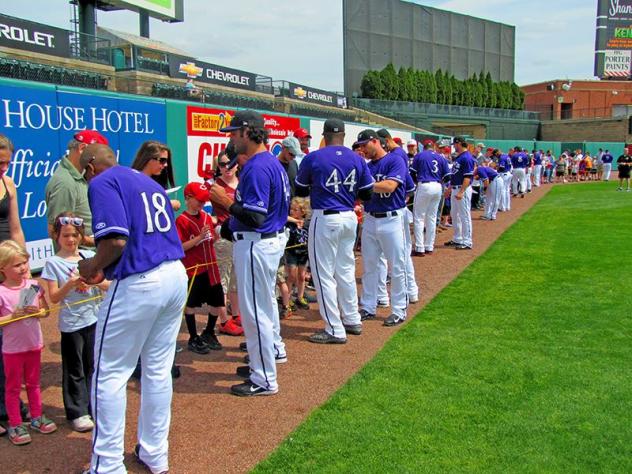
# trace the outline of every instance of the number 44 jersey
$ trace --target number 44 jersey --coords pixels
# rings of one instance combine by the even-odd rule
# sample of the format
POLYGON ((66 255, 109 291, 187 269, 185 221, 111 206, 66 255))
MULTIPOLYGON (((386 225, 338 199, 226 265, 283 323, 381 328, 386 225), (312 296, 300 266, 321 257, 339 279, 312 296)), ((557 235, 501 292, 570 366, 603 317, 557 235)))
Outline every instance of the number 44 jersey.
POLYGON ((344 146, 328 146, 308 154, 301 163, 296 179, 296 185, 303 187, 311 187, 310 202, 312 209, 339 211, 346 211, 353 210, 358 190, 373 187, 374 181, 363 158, 344 146))
POLYGON ((115 166, 98 175, 90 181, 88 192, 90 206, 93 217, 92 223, 95 240, 119 236, 127 239, 127 244, 120 259, 105 269, 105 278, 119 280, 131 275, 144 272, 156 267, 166 261, 181 259, 185 255, 174 224, 174 214, 169 200, 163 188, 156 182, 147 176, 135 170, 122 166, 115 166))

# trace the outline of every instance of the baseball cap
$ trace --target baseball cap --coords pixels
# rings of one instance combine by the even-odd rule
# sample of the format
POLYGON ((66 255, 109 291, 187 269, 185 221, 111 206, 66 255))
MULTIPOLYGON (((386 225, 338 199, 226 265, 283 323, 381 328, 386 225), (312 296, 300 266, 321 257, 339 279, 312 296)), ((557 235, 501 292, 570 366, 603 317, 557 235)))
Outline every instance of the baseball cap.
POLYGON ((88 144, 98 144, 109 145, 108 139, 98 132, 94 130, 82 130, 74 134, 73 138, 77 141, 81 143, 88 144))
POLYGON ((425 139, 422 141, 422 145, 425 146, 434 144, 434 141, 430 139, 425 139))
POLYGON ((417 144, 418 144, 416 140, 412 139, 407 142, 407 146, 417 146, 417 144))
POLYGON ((197 182, 190 182, 185 186, 184 191, 184 197, 193 197, 197 200, 204 203, 210 200, 210 193, 208 188, 205 184, 197 182))
POLYGON ((299 128, 295 130, 293 136, 297 138, 297 139, 304 138, 306 137, 311 139, 312 137, 309 133, 305 128, 299 128))
POLYGON ((459 143, 463 145, 463 146, 467 146, 467 142, 463 137, 457 136, 455 138, 454 136, 452 143, 455 144, 459 143))
POLYGON ((300 157, 305 156, 300 147, 300 143, 297 138, 291 136, 287 137, 281 142, 283 147, 287 148, 290 152, 290 153, 296 157, 300 157))
POLYGON ((399 145, 402 145, 402 139, 400 137, 396 137, 392 140, 399 145))
POLYGON ((387 129, 383 128, 376 131, 377 136, 383 138, 388 139, 386 138, 391 138, 391 134, 389 133, 387 129))
POLYGON ((356 142, 359 146, 366 143, 373 139, 377 139, 379 138, 377 134, 374 130, 370 129, 365 129, 358 134, 356 142))
POLYGON ((323 134, 328 133, 341 133, 345 131, 345 125, 343 121, 335 118, 327 119, 324 124, 323 129, 323 134))
POLYGON ((241 110, 236 112, 231 121, 229 126, 222 128, 218 131, 224 133, 247 127, 251 127, 261 129, 265 128, 264 124, 265 124, 264 120, 261 114, 252 110, 241 110))
POLYGON ((484 143, 480 142, 475 145, 480 148, 481 148, 481 149, 485 147, 484 143))

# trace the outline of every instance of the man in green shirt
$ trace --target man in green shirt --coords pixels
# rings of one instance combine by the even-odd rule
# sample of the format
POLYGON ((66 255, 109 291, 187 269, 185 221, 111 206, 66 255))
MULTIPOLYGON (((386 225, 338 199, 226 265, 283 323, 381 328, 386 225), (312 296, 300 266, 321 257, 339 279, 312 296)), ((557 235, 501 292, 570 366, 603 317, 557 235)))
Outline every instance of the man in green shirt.
POLYGON ((98 143, 108 145, 108 140, 98 132, 93 130, 83 130, 74 134, 68 145, 68 154, 61 159, 59 166, 47 184, 45 191, 45 198, 47 205, 48 234, 52 237, 52 233, 55 217, 63 212, 72 212, 83 219, 86 233, 81 246, 88 247, 94 247, 95 243, 92 235, 91 216, 87 193, 88 185, 82 174, 79 161, 83 150, 90 144, 98 143))

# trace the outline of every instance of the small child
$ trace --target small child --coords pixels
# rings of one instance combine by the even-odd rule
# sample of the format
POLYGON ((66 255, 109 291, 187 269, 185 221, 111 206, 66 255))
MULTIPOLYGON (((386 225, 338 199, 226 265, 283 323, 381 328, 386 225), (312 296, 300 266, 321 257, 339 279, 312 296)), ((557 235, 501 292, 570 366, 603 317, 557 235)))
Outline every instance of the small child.
POLYGON ((31 442, 30 434, 22 424, 22 418, 20 412, 19 397, 23 380, 26 387, 31 415, 30 428, 46 435, 57 430, 56 424, 42 414, 40 383, 41 353, 43 346, 42 332, 38 318, 47 316, 47 306, 43 292, 35 280, 30 278, 29 255, 25 249, 11 239, 0 243, 0 272, 5 280, 0 286, 0 322, 6 322, 28 315, 34 315, 8 324, 3 328, 3 358, 6 382, 5 389, 5 399, 9 422, 9 440, 16 445, 23 445, 31 442), (34 298, 25 298, 25 294, 29 293, 29 289, 35 294, 34 298))
POLYGON ((295 304, 298 309, 309 309, 309 304, 304 297, 305 283, 305 279, 308 261, 308 250, 307 246, 308 232, 308 224, 311 213, 309 198, 294 197, 290 204, 290 215, 286 226, 289 230, 289 238, 287 244, 288 248, 285 253, 285 259, 288 275, 288 289, 290 294, 296 286, 296 295, 295 304))
POLYGON ((225 306, 224 294, 215 251, 213 245, 215 237, 215 226, 211 216, 202 210, 204 204, 210 200, 209 189, 203 183, 191 182, 185 186, 184 193, 186 209, 176 220, 176 227, 186 255, 182 261, 187 270, 190 290, 185 309, 185 320, 190 337, 188 343, 188 350, 200 354, 207 354, 211 350, 221 350, 222 346, 215 333, 215 327, 221 307, 225 306), (208 314, 208 323, 202 333, 198 336, 195 315, 196 314, 208 314))
POLYGON ((82 259, 94 257, 94 252, 89 250, 78 250, 85 234, 84 220, 70 212, 63 212, 56 217, 53 226, 53 236, 59 251, 47 261, 41 274, 50 302, 54 304, 62 303, 59 313, 58 325, 61 335, 62 381, 62 392, 66 416, 75 431, 86 432, 95 428, 91 417, 90 392, 93 369, 95 334, 99 302, 96 298, 101 295, 101 290, 107 290, 109 282, 105 281, 96 286, 89 286, 81 281, 78 272, 78 262, 82 259))

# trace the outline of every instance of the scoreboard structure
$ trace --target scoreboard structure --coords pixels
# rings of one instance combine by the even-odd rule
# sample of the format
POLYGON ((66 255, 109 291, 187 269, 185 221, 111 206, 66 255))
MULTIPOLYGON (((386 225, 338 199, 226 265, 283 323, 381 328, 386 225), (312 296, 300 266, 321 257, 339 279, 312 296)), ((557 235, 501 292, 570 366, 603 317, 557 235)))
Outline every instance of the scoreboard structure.
POLYGON ((632 0, 598 0, 596 27, 596 36, 594 70, 594 75, 602 79, 608 79, 629 80, 632 76, 632 0))

